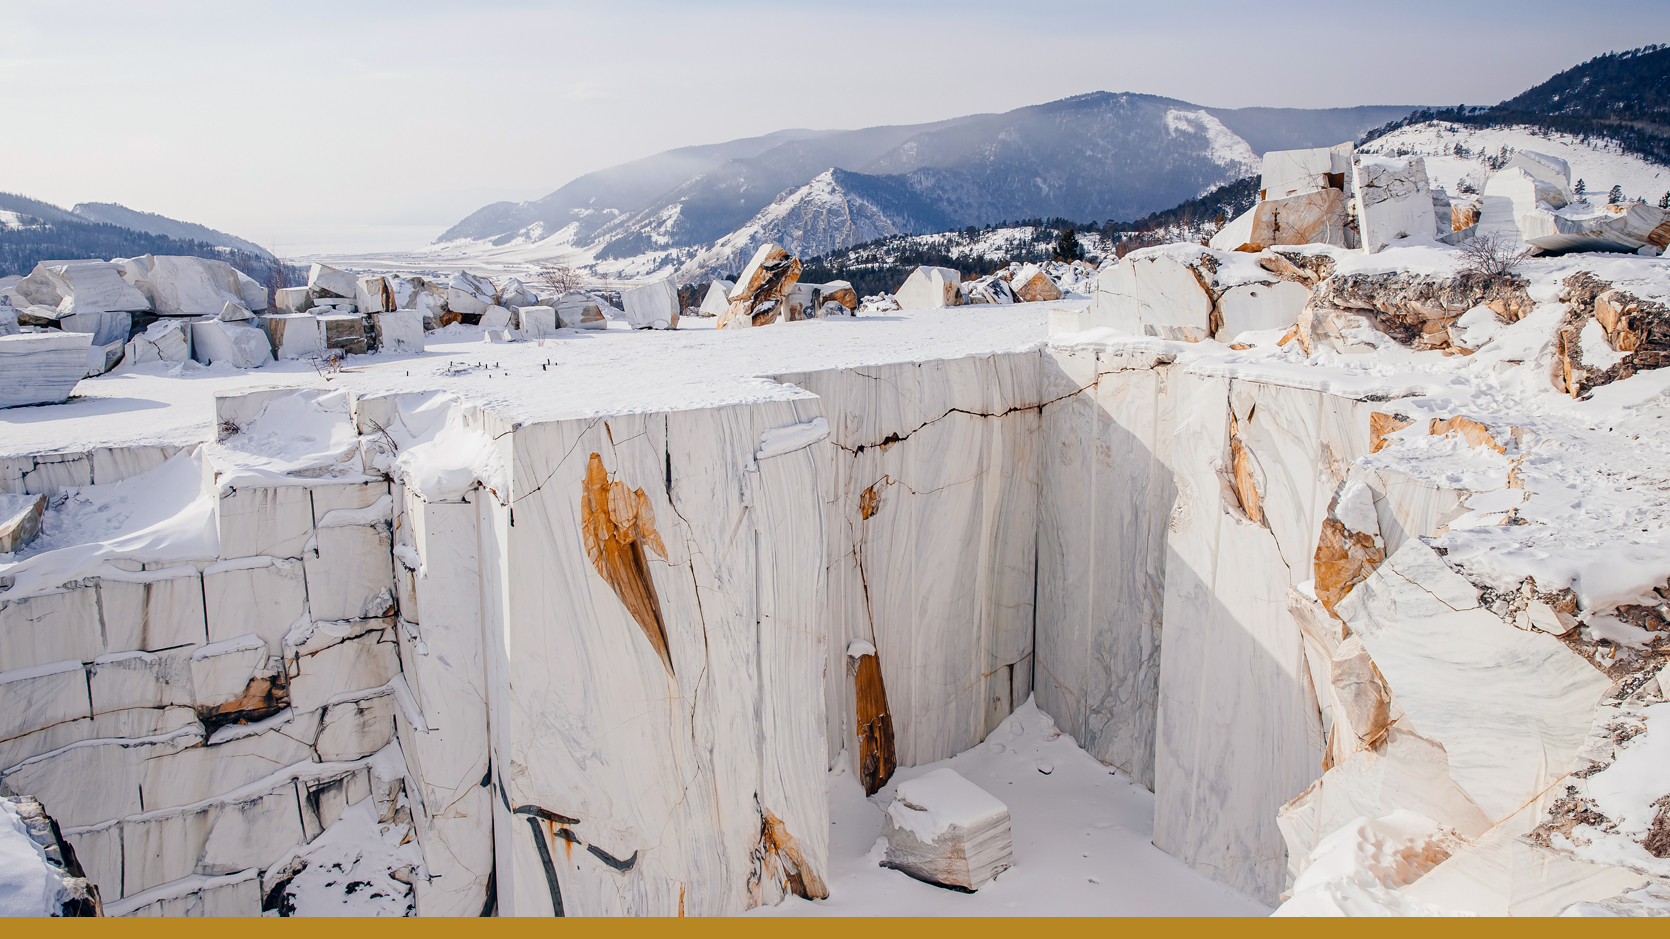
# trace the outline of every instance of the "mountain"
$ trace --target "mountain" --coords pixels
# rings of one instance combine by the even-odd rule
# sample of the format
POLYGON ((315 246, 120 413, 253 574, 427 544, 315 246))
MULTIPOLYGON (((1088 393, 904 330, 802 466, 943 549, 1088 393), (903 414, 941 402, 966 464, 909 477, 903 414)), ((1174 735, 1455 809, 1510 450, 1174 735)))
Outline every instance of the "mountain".
POLYGON ((689 179, 730 161, 752 157, 785 143, 833 133, 828 131, 788 130, 717 144, 680 148, 581 176, 539 200, 521 203, 497 202, 479 209, 444 232, 436 242, 500 238, 538 225, 542 236, 553 234, 571 224, 578 225, 574 241, 584 244, 596 230, 626 212, 634 210, 689 179))
POLYGON ((179 221, 156 214, 136 211, 114 203, 81 203, 71 208, 73 214, 89 221, 110 224, 129 229, 181 240, 194 241, 240 251, 269 260, 275 257, 267 250, 252 242, 194 223, 179 221))
POLYGON ((798 257, 811 258, 852 245, 895 235, 942 231, 956 223, 937 206, 912 192, 905 177, 865 175, 831 168, 797 189, 786 191, 748 222, 723 237, 681 268, 674 279, 687 283, 715 273, 734 278, 761 244, 774 241, 798 257))
MULTIPOLYGON (((181 238, 94 220, 50 204, 16 194, 0 193, 0 276, 27 275, 42 260, 106 259, 150 254, 194 256, 224 260, 264 284, 276 282, 286 286, 305 283, 305 268, 281 264, 265 251, 258 254, 243 249, 190 238, 181 238)), ((198 228, 234 242, 243 241, 203 227, 139 213, 131 213, 192 229, 198 228)))
MULTIPOLYGON (((872 127, 851 131, 796 131, 673 151, 582 177, 539 201, 488 205, 449 229, 437 242, 474 241, 484 246, 548 241, 553 249, 584 249, 593 260, 618 260, 658 253, 684 259, 749 226, 772 226, 761 214, 832 169, 874 177, 899 177, 914 196, 911 219, 891 223, 902 232, 921 224, 969 225, 1032 217, 1130 218, 1167 208, 1245 175, 1264 149, 1332 145, 1411 109, 1392 106, 1307 111, 1292 109, 1212 109, 1158 96, 1099 92, 997 114, 979 114, 928 124, 872 127)), ((841 190, 898 199, 897 183, 860 183, 848 175, 841 190)))

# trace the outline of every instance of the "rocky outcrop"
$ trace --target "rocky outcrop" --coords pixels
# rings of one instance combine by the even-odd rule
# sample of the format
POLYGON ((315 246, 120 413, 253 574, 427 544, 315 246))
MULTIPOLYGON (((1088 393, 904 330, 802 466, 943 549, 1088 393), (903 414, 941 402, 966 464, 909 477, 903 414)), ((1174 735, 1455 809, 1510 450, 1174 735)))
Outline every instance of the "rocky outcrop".
POLYGON ((1573 397, 1582 397, 1594 388, 1629 377, 1641 370, 1659 368, 1670 363, 1670 307, 1659 301, 1643 300, 1583 271, 1565 279, 1562 298, 1569 308, 1556 333, 1553 385, 1573 397))
POLYGON ((1302 319, 1301 341, 1311 346, 1327 331, 1322 322, 1334 311, 1361 316, 1373 326, 1403 344, 1418 350, 1452 348, 1450 328, 1465 312, 1485 305, 1505 322, 1512 323, 1529 314, 1534 306, 1524 278, 1511 275, 1493 276, 1470 272, 1446 277, 1402 272, 1334 275, 1320 282, 1310 304, 1311 316, 1302 319))

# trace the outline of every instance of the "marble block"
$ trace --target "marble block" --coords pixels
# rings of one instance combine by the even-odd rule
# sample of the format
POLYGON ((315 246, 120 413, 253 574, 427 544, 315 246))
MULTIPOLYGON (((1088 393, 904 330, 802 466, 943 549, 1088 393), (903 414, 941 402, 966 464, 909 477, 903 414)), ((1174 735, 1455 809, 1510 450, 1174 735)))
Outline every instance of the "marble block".
POLYGON ((224 488, 219 498, 216 518, 222 558, 239 558, 263 556, 300 559, 313 534, 312 499, 308 488, 301 486, 236 486, 224 488))
POLYGON ((1004 803, 947 767, 900 783, 884 815, 882 833, 888 844, 882 866, 902 871, 917 880, 966 892, 975 892, 1014 864, 1008 807, 1004 803))
POLYGON ((955 306, 961 304, 961 276, 957 271, 947 268, 922 266, 914 270, 894 294, 902 309, 928 309, 955 306))
POLYGON ((460 272, 451 276, 447 292, 447 307, 452 312, 468 316, 479 316, 497 303, 497 292, 486 278, 464 272, 460 272))
POLYGON ((1197 340, 1209 337, 1213 301, 1194 272, 1184 261, 1165 253, 1131 254, 1098 276, 1096 296, 1090 309, 1090 326, 1111 328, 1136 335, 1161 335, 1181 331, 1177 338, 1197 340))
POLYGON ((395 733, 395 715, 397 708, 394 691, 390 689, 378 689, 362 697, 352 697, 354 693, 325 706, 318 734, 313 745, 320 760, 327 762, 357 760, 377 752, 389 743, 395 733))
POLYGON ((1412 235, 1424 236, 1435 232, 1435 218, 1431 191, 1422 157, 1392 158, 1363 156, 1355 164, 1355 174, 1358 226, 1363 249, 1371 254, 1412 235))
POLYGON ((1309 289, 1300 284, 1288 281, 1278 281, 1273 283, 1256 283, 1239 285, 1226 290, 1218 300, 1218 310, 1221 323, 1215 338, 1225 342, 1232 341, 1244 331, 1287 329, 1294 325, 1311 294, 1309 289))
POLYGON ((161 708, 174 705, 190 706, 194 704, 192 686, 191 647, 184 647, 157 653, 137 651, 110 654, 94 659, 88 672, 93 713, 101 713, 138 708, 161 708))
POLYGON ((267 646, 260 636, 248 634, 224 641, 201 646, 191 654, 189 665, 196 706, 201 710, 211 710, 242 697, 258 669, 265 665, 268 658, 267 646))
POLYGON ((280 654, 284 636, 296 621, 307 616, 307 593, 302 562, 298 560, 266 557, 224 560, 205 569, 202 575, 208 642, 219 643, 248 634, 257 635, 266 642, 269 654, 280 654))
POLYGON ((194 725, 163 735, 145 738, 91 739, 72 743, 0 771, 0 788, 11 793, 34 793, 61 826, 72 827, 89 825, 142 812, 141 787, 148 761, 201 743, 204 738, 201 728, 194 725), (98 785, 88 786, 86 780, 98 780, 98 785))
POLYGON ((370 314, 389 312, 397 308, 393 290, 385 277, 381 275, 366 275, 356 278, 353 297, 360 312, 370 314))
POLYGON ((31 667, 0 672, 0 739, 10 739, 60 723, 91 716, 87 676, 81 662, 70 660, 31 667))
POLYGON ((1350 177, 1355 145, 1348 141, 1332 147, 1266 152, 1263 157, 1259 199, 1263 201, 1281 199, 1307 192, 1330 188, 1344 190, 1350 177))
POLYGON ((677 288, 668 277, 623 290, 621 296, 622 307, 627 321, 635 328, 677 329, 679 317, 679 302, 677 288))
POLYGON ((0 335, 0 408, 58 402, 68 399, 76 384, 87 374, 88 354, 93 337, 90 333, 62 332, 38 332, 0 335))
POLYGON ((242 271, 234 271, 240 288, 239 292, 245 308, 256 313, 267 310, 269 306, 269 297, 267 288, 242 271))
POLYGON ((105 902, 105 915, 127 917, 256 917, 261 915, 262 902, 260 870, 251 869, 219 877, 195 875, 159 886, 114 903, 105 902))
POLYGON ((303 312, 292 312, 267 315, 261 319, 261 327, 266 332, 274 357, 279 360, 296 359, 322 353, 325 349, 316 315, 303 312))
POLYGON ((107 651, 101 617, 97 587, 77 585, 17 600, 0 600, 0 671, 6 672, 70 660, 88 662, 107 651))
POLYGON ((299 313, 308 310, 312 304, 312 297, 310 287, 295 287, 279 288, 275 293, 276 308, 281 313, 299 313))
POLYGON ((727 280, 717 279, 710 282, 699 309, 700 315, 717 317, 725 312, 729 303, 728 295, 735 288, 735 282, 727 280))
MULTIPOLYGON (((400 670, 396 644, 385 628, 375 628, 321 647, 295 646, 295 632, 287 641, 285 659, 290 675, 289 685, 291 705, 297 711, 309 711, 325 707, 333 697, 346 691, 374 688, 387 684, 400 670)), ((371 623, 384 624, 386 620, 371 620, 358 623, 314 623, 313 644, 328 636, 328 631, 336 627, 352 631, 371 623)))
POLYGON ((150 291, 155 312, 164 316, 218 316, 228 301, 243 302, 243 291, 234 268, 222 261, 184 256, 155 256, 145 277, 145 288, 150 291))
POLYGON ((192 352, 195 360, 204 364, 227 363, 237 368, 257 368, 273 360, 272 351, 267 335, 256 327, 216 319, 192 322, 192 352))
POLYGON ((392 544, 387 526, 341 525, 316 530, 316 550, 303 558, 310 614, 317 620, 346 620, 387 615, 393 606, 392 544))
POLYGON ((349 299, 355 298, 358 287, 358 282, 354 275, 322 263, 313 263, 309 269, 308 286, 315 297, 333 297, 349 299))
POLYGON ((424 334, 422 314, 415 310, 392 310, 373 314, 374 330, 379 351, 392 352, 422 352, 424 348, 424 334))
POLYGON ((559 328, 556 307, 538 305, 522 306, 519 311, 521 333, 526 338, 538 340, 551 335, 559 328))
POLYGON ((37 268, 61 296, 56 308, 61 316, 113 312, 148 311, 152 304, 141 292, 124 280, 118 267, 107 262, 81 262, 69 264, 41 264, 37 268))
POLYGON ((131 365, 142 364, 149 362, 184 362, 191 358, 190 323, 177 319, 163 319, 149 325, 144 332, 128 341, 124 350, 124 361, 131 365))
POLYGON ((207 642, 201 579, 196 569, 188 565, 160 570, 119 574, 108 572, 97 580, 99 609, 106 651, 140 650, 153 651, 189 645, 200 645, 207 642))
POLYGON ((588 294, 577 291, 570 291, 561 295, 556 302, 559 325, 563 328, 588 329, 607 329, 607 321, 597 300, 588 294))
POLYGON ((0 553, 13 553, 27 546, 40 534, 42 520, 47 502, 46 495, 20 494, 0 495, 0 553))

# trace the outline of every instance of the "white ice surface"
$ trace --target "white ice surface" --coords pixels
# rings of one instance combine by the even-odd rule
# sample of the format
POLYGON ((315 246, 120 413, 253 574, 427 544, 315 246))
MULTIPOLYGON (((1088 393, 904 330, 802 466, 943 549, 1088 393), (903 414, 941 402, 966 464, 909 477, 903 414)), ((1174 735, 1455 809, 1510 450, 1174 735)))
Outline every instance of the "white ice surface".
POLYGON ((951 759, 897 771, 891 783, 867 799, 843 758, 829 777, 831 809, 829 899, 814 902, 791 897, 779 906, 756 908, 750 916, 885 916, 1266 915, 1269 909, 1199 874, 1151 845, 1154 796, 1139 783, 1091 758, 1028 699, 978 746, 951 759), (1010 809, 1015 866, 972 895, 935 887, 878 865, 886 850, 880 835, 883 813, 900 785, 947 766, 999 799, 1010 809), (1054 764, 1048 776, 1038 770, 1040 762, 1054 764))

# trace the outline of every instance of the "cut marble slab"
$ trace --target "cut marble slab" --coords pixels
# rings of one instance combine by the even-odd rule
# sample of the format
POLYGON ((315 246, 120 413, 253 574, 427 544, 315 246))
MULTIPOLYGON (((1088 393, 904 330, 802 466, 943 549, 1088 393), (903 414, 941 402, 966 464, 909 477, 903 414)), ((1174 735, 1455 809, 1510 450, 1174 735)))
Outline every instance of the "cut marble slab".
POLYGON ((0 554, 16 552, 29 544, 40 534, 42 521, 47 501, 45 495, 16 494, 0 494, 0 554))
POLYGON ((623 290, 621 296, 622 308, 629 323, 635 328, 677 329, 679 317, 678 291, 669 278, 663 278, 640 286, 623 290))
POLYGON ((94 336, 90 333, 62 332, 33 332, 0 336, 0 408, 59 402, 67 399, 78 382, 87 375, 89 350, 94 336))

